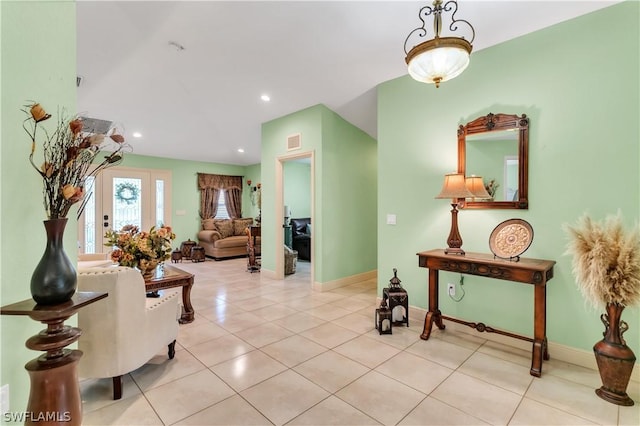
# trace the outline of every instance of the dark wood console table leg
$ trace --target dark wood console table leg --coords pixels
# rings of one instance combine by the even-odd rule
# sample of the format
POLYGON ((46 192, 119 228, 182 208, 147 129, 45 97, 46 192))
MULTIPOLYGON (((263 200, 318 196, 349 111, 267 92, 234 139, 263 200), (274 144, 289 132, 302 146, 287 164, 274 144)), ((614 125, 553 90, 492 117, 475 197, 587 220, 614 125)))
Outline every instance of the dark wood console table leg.
POLYGON ((534 335, 532 353, 532 362, 530 372, 530 374, 536 377, 540 377, 542 370, 542 362, 549 359, 546 334, 546 285, 534 285, 534 335))
POLYGON ((419 338, 425 340, 429 339, 432 328, 434 322, 439 329, 445 329, 445 328, 439 308, 438 290, 439 280, 439 271, 434 269, 429 269, 429 279, 428 283, 429 287, 429 310, 425 317, 425 321, 423 331, 419 338))

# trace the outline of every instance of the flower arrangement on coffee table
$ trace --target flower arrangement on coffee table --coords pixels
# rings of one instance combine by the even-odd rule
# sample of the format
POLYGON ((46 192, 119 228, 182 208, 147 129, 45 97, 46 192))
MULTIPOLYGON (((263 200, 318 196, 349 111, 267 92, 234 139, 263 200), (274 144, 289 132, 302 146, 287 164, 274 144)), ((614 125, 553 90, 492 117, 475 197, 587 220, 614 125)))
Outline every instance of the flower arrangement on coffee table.
POLYGON ((171 243, 176 237, 171 228, 167 226, 153 227, 148 232, 144 231, 140 231, 138 227, 133 225, 126 225, 119 231, 108 230, 105 234, 106 241, 105 246, 112 247, 117 247, 111 253, 111 257, 112 261, 122 266, 133 267, 139 269, 146 278, 152 276, 154 270, 158 264, 170 258, 172 250, 171 243))

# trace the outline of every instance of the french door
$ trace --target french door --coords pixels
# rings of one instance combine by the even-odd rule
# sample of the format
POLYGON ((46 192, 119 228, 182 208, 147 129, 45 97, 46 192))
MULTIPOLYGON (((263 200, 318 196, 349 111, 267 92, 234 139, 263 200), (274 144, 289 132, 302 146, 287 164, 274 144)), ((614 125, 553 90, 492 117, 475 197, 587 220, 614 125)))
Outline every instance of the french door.
POLYGON ((119 230, 126 225, 136 225, 142 230, 148 230, 153 226, 169 225, 171 217, 170 201, 171 197, 171 172, 162 170, 138 169, 119 167, 114 167, 104 171, 97 177, 93 183, 87 182, 87 193, 88 201, 84 211, 78 222, 79 248, 79 253, 98 253, 108 251, 104 246, 104 235, 106 230, 119 230))

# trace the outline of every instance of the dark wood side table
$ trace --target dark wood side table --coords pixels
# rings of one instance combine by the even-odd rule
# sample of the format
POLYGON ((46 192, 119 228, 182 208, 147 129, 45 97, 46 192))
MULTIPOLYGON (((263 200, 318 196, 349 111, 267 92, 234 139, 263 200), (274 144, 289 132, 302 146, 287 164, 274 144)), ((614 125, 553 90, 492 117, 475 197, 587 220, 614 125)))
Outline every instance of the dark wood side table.
POLYGON ((257 257, 256 250, 257 243, 256 239, 261 236, 261 226, 250 226, 247 228, 248 238, 247 248, 248 258, 247 267, 248 271, 252 272, 260 270, 260 266, 257 261, 257 257))
POLYGON ((82 351, 63 349, 78 340, 82 332, 79 328, 63 325, 65 321, 83 307, 107 297, 108 293, 86 292, 76 292, 70 301, 58 305, 40 306, 30 299, 4 306, 0 310, 1 315, 25 315, 34 320, 47 324, 47 329, 28 339, 25 344, 29 349, 47 352, 24 365, 29 374, 31 384, 25 425, 82 425, 82 406, 77 373, 77 364, 82 355, 82 351))
POLYGON ((180 324, 190 323, 194 321, 195 315, 194 309, 191 303, 190 295, 194 282, 194 275, 184 271, 176 267, 164 264, 161 268, 156 268, 157 274, 149 279, 145 279, 145 284, 146 292, 151 292, 163 289, 182 287, 183 312, 179 321, 180 324))
POLYGON ((429 309, 426 315, 423 332, 420 337, 428 341, 434 322, 439 329, 444 329, 443 319, 449 320, 469 326, 481 332, 492 332, 527 341, 533 342, 532 359, 530 374, 537 377, 541 377, 542 367, 542 361, 549 359, 546 334, 546 283, 553 278, 553 268, 556 261, 522 258, 518 261, 513 261, 497 259, 491 254, 469 253, 465 255, 445 254, 444 250, 438 249, 417 253, 420 267, 429 268, 429 309), (470 322, 442 315, 438 306, 438 283, 440 270, 464 274, 482 276, 491 278, 511 281, 534 285, 534 334, 533 338, 495 329, 482 323, 470 322))

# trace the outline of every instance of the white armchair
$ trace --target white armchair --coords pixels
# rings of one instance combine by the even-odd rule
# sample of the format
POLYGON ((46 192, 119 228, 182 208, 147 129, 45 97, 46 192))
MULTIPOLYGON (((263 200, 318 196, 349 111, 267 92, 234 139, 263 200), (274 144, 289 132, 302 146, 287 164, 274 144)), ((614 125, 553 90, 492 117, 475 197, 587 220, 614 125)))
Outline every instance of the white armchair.
POLYGON ((122 375, 127 374, 143 365, 153 357, 164 345, 168 345, 168 355, 171 360, 175 353, 175 340, 178 333, 178 323, 180 291, 162 291, 160 298, 147 298, 144 281, 140 272, 132 268, 111 266, 102 268, 78 269, 78 291, 107 292, 109 297, 83 308, 78 314, 78 326, 83 331, 78 343, 78 348, 84 353, 79 363, 79 376, 87 378, 113 378, 113 391, 114 399, 120 399, 122 395, 122 375))

